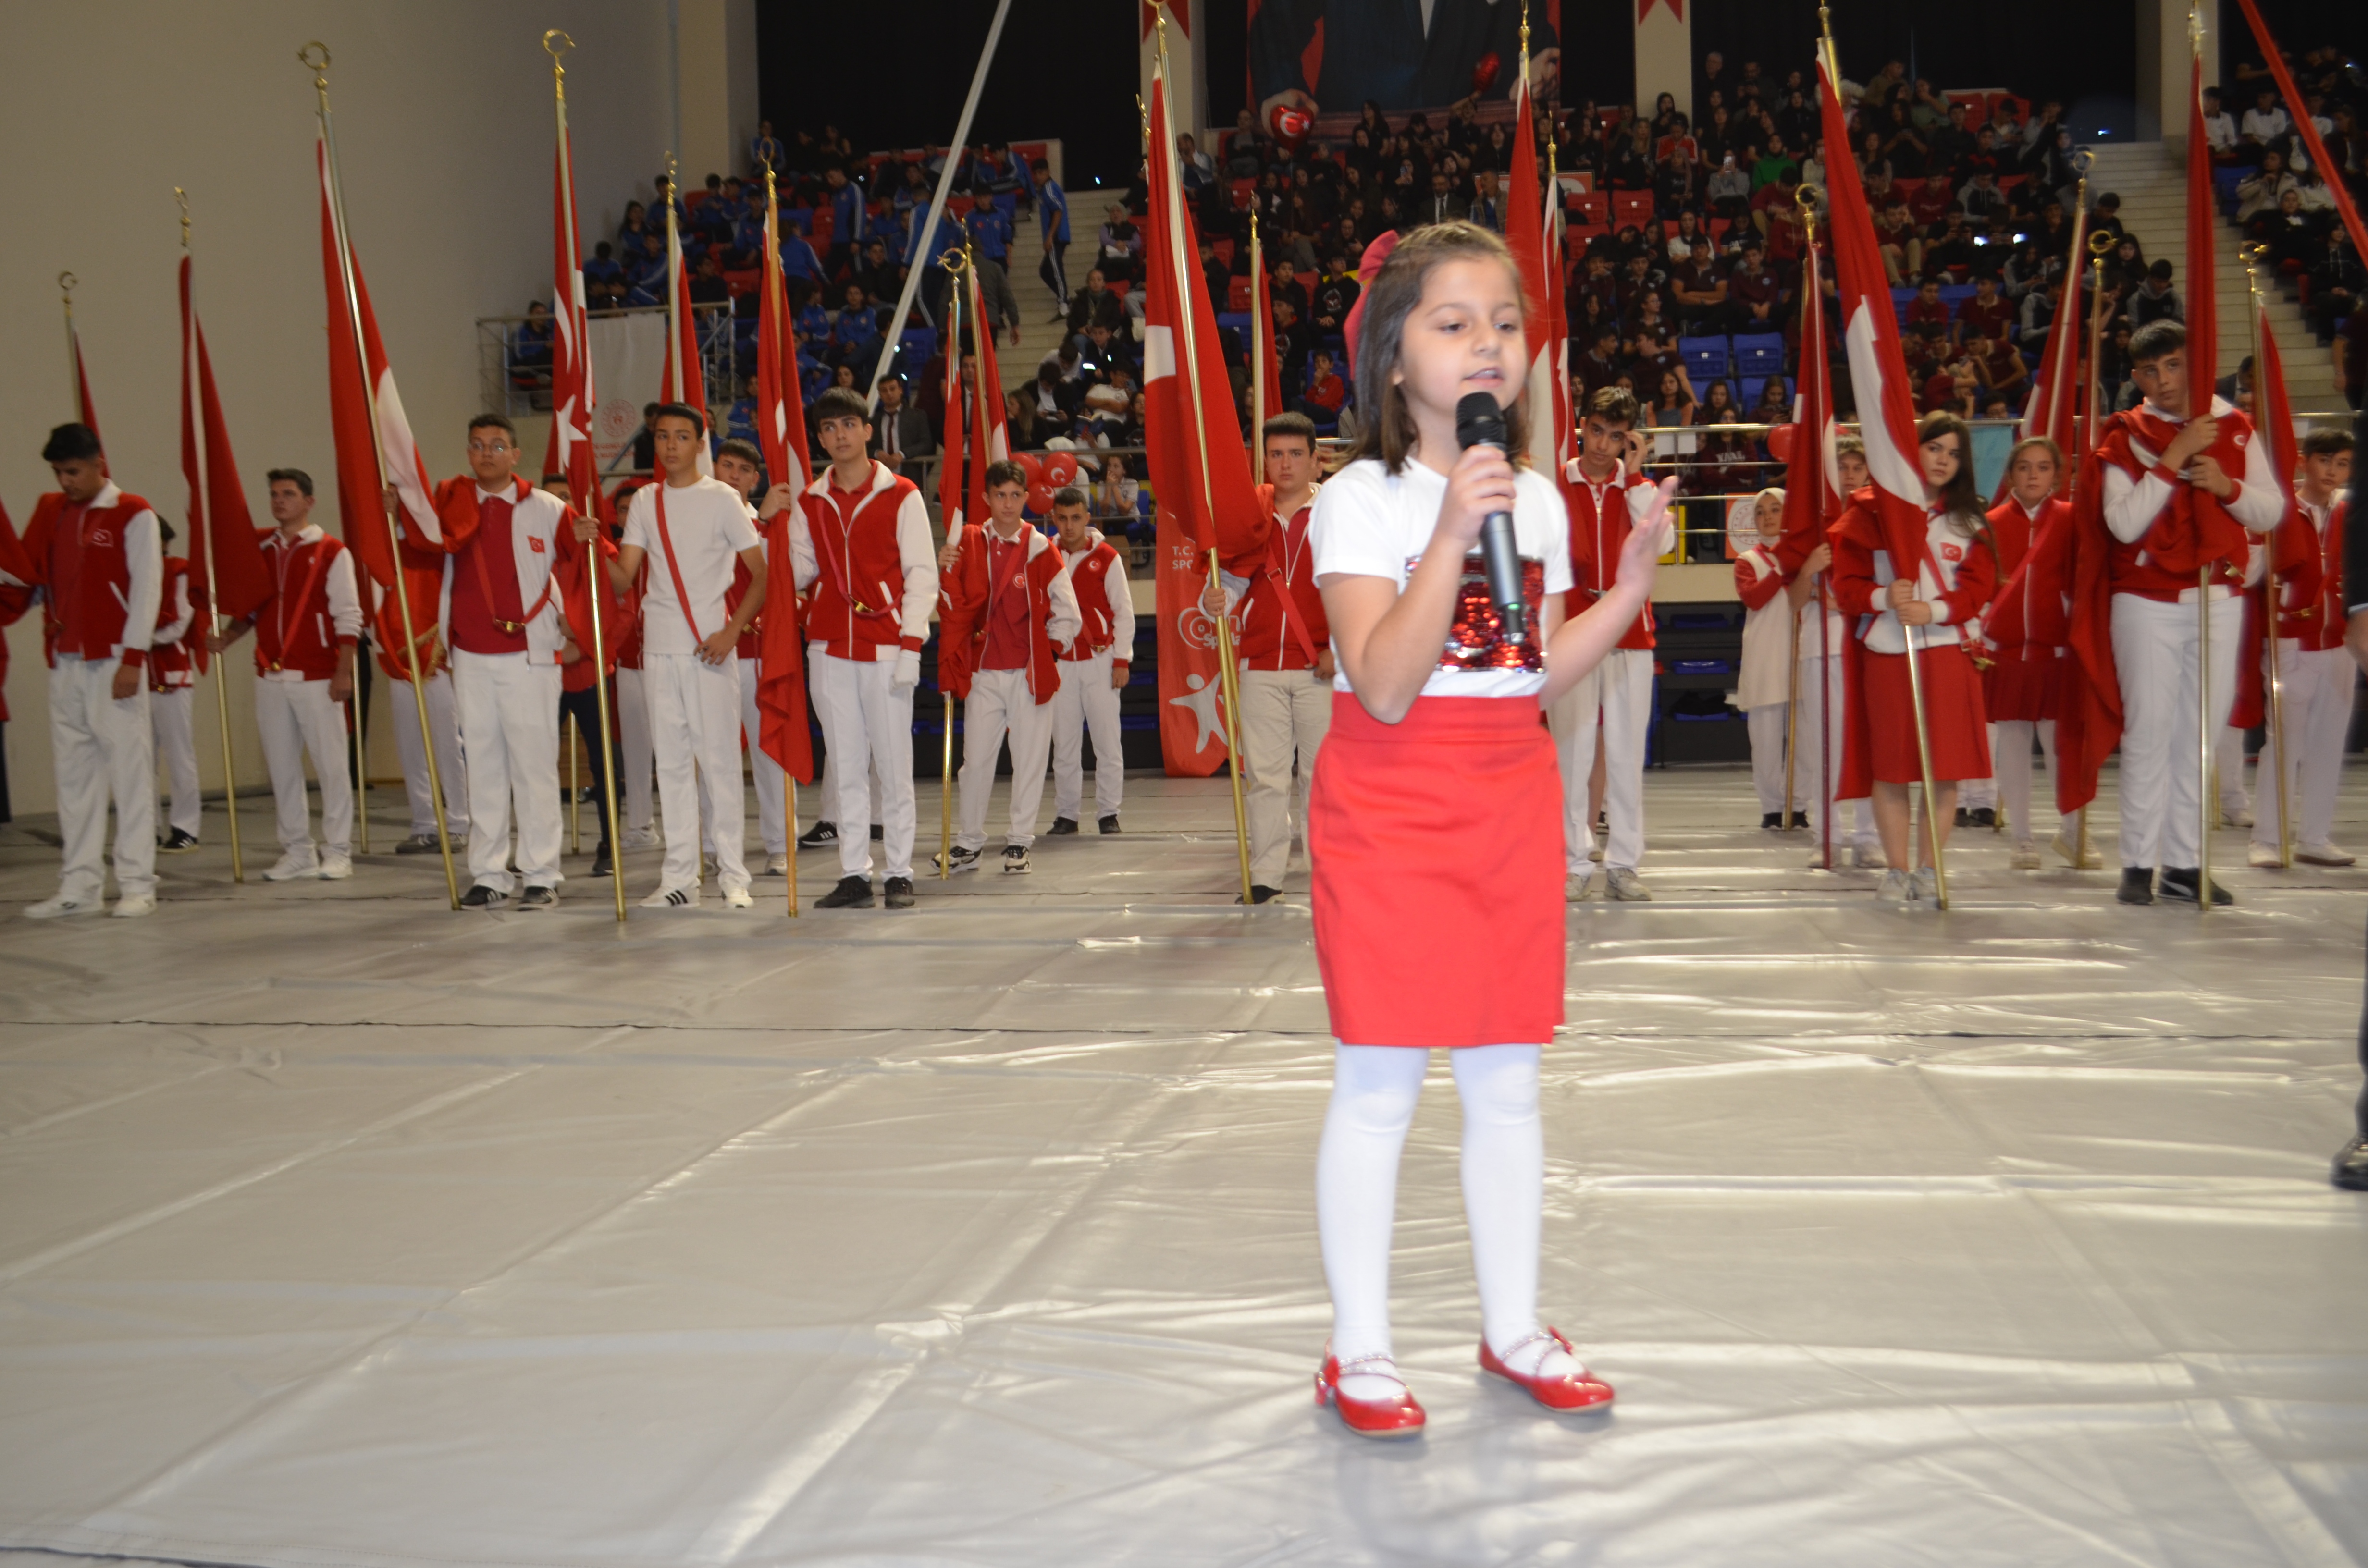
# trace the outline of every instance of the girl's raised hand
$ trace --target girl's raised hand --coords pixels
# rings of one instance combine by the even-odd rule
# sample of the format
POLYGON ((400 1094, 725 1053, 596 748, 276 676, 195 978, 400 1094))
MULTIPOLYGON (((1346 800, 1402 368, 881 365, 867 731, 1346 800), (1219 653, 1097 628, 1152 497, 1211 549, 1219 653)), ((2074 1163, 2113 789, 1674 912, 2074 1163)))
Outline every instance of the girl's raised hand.
POLYGON ((1618 581, 1624 584, 1633 578, 1648 588, 1664 549, 1662 539, 1664 522, 1679 481, 1673 476, 1656 485, 1654 500, 1644 517, 1634 521, 1624 544, 1618 570, 1618 581))
POLYGON ((1464 449, 1449 475, 1437 528, 1466 552, 1477 540, 1487 516, 1497 512, 1513 513, 1517 495, 1516 473, 1507 455, 1493 446, 1481 445, 1464 449))

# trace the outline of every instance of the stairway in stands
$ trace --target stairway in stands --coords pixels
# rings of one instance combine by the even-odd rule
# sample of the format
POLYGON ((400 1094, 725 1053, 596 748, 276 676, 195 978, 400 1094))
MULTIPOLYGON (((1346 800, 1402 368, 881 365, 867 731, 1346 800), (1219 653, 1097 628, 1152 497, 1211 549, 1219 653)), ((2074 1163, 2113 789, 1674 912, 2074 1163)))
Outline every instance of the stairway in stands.
MULTIPOLYGON (((2149 260, 2169 259, 2174 267, 2173 287, 2184 296, 2188 286, 2185 226, 2186 187, 2184 161, 2173 159, 2160 142, 2096 145, 2090 177, 2091 199, 2107 191, 2121 197, 2121 218, 2149 260)), ((2336 386, 2333 350, 2316 340, 2292 295, 2265 278, 2270 317, 2283 358, 2290 404, 2297 414, 2334 414, 2346 406, 2336 386)), ((2239 230, 2225 220, 2217 225, 2215 258, 2219 370, 2228 375, 2251 350, 2247 279, 2238 252, 2239 230)))

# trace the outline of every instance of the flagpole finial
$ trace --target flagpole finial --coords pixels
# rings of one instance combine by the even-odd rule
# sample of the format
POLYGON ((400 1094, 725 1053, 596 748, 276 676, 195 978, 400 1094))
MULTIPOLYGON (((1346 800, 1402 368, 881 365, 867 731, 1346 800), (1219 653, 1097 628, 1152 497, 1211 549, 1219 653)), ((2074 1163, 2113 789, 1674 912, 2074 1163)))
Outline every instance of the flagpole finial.
POLYGON ((564 29, 552 28, 545 30, 541 40, 541 46, 551 57, 556 91, 563 99, 564 95, 564 82, 565 72, 563 56, 575 48, 572 37, 564 29))
POLYGON ((182 249, 186 252, 190 248, 191 220, 188 199, 185 188, 177 186, 172 188, 179 209, 182 249))
POLYGON ((2202 57, 2205 26, 2200 6, 2192 5, 2188 17, 2188 33, 2192 55, 2198 59, 2202 57))
POLYGON ((1164 0, 1152 0, 1156 26, 1156 51, 1159 68, 1164 76, 1167 67, 1167 8, 1164 0))
POLYGON ((70 311, 71 305, 71 293, 78 285, 79 279, 71 271, 62 271, 57 278, 57 281, 62 290, 62 297, 70 311))
POLYGON ((1520 51, 1521 81, 1526 84, 1529 74, 1531 28, 1528 0, 1523 0, 1520 16, 1520 51))
POLYGON ((318 40, 310 40, 299 49, 296 57, 304 67, 314 74, 316 86, 325 91, 327 75, 331 62, 331 54, 326 46, 318 40))
POLYGON ((1826 195, 1821 187, 1804 182, 1796 187, 1794 200, 1805 230, 1813 243, 1816 231, 1816 216, 1826 195))

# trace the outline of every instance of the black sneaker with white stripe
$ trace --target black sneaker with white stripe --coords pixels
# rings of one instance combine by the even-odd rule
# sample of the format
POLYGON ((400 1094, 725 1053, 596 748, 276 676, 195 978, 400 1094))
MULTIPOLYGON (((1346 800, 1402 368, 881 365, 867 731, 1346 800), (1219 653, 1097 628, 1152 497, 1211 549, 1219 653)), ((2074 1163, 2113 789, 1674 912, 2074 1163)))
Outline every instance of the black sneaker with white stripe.
POLYGON ((799 836, 796 842, 799 849, 807 849, 833 846, 839 841, 836 824, 827 820, 817 820, 806 832, 799 836))

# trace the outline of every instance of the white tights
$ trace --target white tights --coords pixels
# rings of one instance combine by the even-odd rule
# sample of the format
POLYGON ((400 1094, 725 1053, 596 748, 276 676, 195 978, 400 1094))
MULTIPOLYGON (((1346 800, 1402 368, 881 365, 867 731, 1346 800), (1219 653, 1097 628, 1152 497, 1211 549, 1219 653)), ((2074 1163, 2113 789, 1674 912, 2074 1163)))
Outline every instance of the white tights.
MULTIPOLYGON (((1508 1362, 1520 1371, 1558 1375, 1576 1367, 1565 1354, 1534 1335, 1543 1192, 1543 1144, 1538 1106, 1540 1047, 1531 1043, 1453 1049, 1449 1054, 1463 1111, 1461 1176, 1486 1340, 1500 1357, 1520 1345, 1508 1362)), ((1389 1357, 1388 1278, 1398 1164, 1430 1058, 1426 1050, 1340 1044, 1317 1165, 1317 1214, 1323 1258, 1334 1305, 1333 1353, 1344 1363, 1360 1357, 1389 1357)), ((1389 1398, 1394 1383, 1381 1375, 1351 1375, 1342 1380, 1343 1392, 1358 1399, 1389 1398)))

